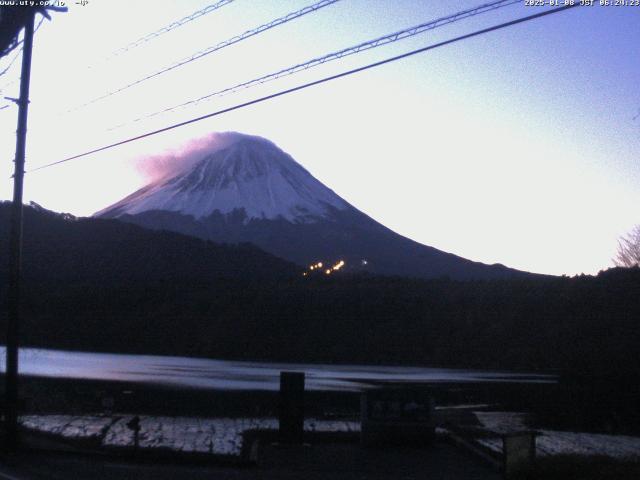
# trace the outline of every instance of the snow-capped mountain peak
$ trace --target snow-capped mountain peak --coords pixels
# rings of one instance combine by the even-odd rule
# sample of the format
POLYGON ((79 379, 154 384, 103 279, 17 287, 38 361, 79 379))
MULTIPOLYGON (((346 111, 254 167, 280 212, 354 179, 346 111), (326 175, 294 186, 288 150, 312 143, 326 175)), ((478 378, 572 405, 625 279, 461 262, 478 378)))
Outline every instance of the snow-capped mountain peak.
POLYGON ((216 212, 227 214, 237 210, 244 210, 247 221, 253 218, 264 219, 282 218, 294 223, 306 223, 330 215, 332 208, 342 210, 349 208, 349 204, 316 179, 290 156, 266 139, 242 135, 238 135, 237 141, 220 150, 205 154, 192 166, 174 176, 153 182, 112 206, 95 215, 104 216, 135 215, 144 212, 158 210, 175 212, 201 219, 216 212))

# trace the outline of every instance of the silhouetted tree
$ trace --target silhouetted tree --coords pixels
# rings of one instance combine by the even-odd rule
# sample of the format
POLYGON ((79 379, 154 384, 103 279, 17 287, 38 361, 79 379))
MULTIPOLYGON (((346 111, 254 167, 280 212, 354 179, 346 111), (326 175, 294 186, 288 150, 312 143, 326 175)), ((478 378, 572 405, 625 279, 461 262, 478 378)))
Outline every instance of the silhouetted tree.
POLYGON ((633 230, 626 235, 622 236, 618 241, 618 248, 614 262, 616 266, 623 267, 631 267, 640 266, 640 225, 636 225, 633 230))

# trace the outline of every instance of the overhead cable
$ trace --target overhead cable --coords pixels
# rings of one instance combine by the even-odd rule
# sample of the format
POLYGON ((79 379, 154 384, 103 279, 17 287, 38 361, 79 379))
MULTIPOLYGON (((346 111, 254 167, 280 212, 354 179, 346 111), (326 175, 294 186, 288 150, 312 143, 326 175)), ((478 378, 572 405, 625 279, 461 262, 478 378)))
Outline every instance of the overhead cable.
POLYGON ((414 50, 360 67, 284 90, 207 114, 165 127, 116 142, 37 167, 28 172, 33 172, 47 168, 110 149, 184 126, 260 103, 311 87, 390 63, 467 39, 560 12, 580 6, 580 3, 573 4, 551 9, 479 30, 447 40, 414 50))
POLYGON ((113 52, 112 56, 118 56, 147 42, 205 15, 233 2, 235 0, 219 0, 219 1, 209 5, 191 14, 169 24, 134 41, 124 46, 113 52))
POLYGON ((139 79, 93 99, 72 109, 67 111, 71 112, 95 103, 163 74, 190 63, 203 57, 266 31, 300 17, 314 12, 320 9, 340 1, 341 0, 322 0, 313 4, 278 18, 219 43, 197 52, 188 57, 178 61, 168 66, 147 75, 139 79))
POLYGON ((318 57, 290 67, 204 95, 200 97, 157 111, 118 125, 108 130, 114 130, 128 124, 137 122, 192 105, 196 105, 203 101, 237 92, 238 91, 269 82, 336 60, 364 51, 372 49, 388 44, 477 15, 522 2, 519 0, 502 0, 485 4, 415 26, 405 29, 318 57))

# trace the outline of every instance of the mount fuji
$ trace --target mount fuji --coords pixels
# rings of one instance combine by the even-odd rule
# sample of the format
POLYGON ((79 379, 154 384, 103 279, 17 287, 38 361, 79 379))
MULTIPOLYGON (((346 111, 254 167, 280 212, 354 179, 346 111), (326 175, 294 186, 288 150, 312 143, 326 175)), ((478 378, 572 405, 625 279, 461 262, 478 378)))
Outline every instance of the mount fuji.
POLYGON ((447 276, 454 279, 481 279, 517 276, 526 274, 499 264, 489 265, 476 262, 417 243, 390 230, 358 210, 316 179, 290 156, 271 142, 263 138, 233 133, 231 141, 221 148, 203 152, 194 160, 185 163, 182 169, 156 180, 111 206, 94 215, 98 217, 114 218, 152 229, 174 231, 222 243, 253 243, 268 252, 301 265, 344 260, 346 270, 363 270, 378 274, 430 278, 447 276))

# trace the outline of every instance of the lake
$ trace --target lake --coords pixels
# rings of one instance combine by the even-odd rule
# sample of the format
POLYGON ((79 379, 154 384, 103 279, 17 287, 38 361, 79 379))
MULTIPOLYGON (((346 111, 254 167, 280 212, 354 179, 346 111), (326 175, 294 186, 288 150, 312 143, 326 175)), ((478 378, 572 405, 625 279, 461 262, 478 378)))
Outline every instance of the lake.
MULTIPOLYGON (((200 358, 81 352, 29 348, 22 348, 20 352, 20 374, 36 376, 98 380, 128 381, 219 390, 279 390, 279 372, 284 371, 298 371, 306 373, 306 389, 320 391, 359 391, 379 382, 433 383, 452 382, 472 383, 487 382, 508 382, 547 383, 557 381, 555 376, 512 372, 420 367, 312 364, 233 361, 200 358)), ((0 371, 5 371, 5 348, 0 346, 0 371)))

